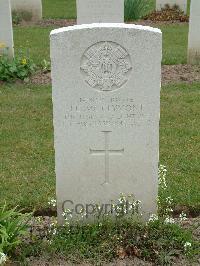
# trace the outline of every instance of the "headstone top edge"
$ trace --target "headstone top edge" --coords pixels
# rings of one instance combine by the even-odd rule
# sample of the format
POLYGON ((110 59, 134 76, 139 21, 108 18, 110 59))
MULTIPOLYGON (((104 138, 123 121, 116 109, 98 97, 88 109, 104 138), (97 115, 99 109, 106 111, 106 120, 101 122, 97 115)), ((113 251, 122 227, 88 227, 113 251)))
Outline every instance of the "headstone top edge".
POLYGON ((151 27, 149 26, 145 26, 133 24, 117 23, 95 23, 91 24, 84 24, 71 26, 55 29, 51 31, 50 36, 51 36, 66 32, 79 30, 84 29, 89 29, 106 28, 118 28, 129 29, 133 29, 145 31, 162 34, 162 32, 160 29, 151 27))

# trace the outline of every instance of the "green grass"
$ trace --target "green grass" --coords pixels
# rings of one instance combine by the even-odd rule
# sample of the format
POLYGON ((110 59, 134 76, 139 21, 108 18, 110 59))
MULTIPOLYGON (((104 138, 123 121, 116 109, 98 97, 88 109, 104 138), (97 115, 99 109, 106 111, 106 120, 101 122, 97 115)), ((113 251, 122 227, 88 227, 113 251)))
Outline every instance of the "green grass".
POLYGON ((28 55, 36 64, 40 64, 43 59, 51 60, 50 59, 50 53, 49 49, 50 43, 49 37, 50 31, 54 28, 50 27, 45 28, 37 27, 15 27, 14 30, 14 34, 15 52, 16 54, 21 53, 25 54, 23 55, 28 55))
POLYGON ((200 156, 199 152, 200 148, 200 115, 199 111, 200 93, 200 84, 194 85, 176 85, 164 87, 162 91, 161 106, 160 142, 160 153, 161 163, 166 165, 169 170, 168 180, 170 188, 169 191, 177 204, 183 204, 193 206, 198 204, 200 209, 200 175, 199 177, 200 169, 200 156))
MULTIPOLYGON (((0 174, 1 185, 0 192, 0 202, 7 201, 10 206, 20 205, 19 206, 32 209, 34 207, 38 209, 47 207, 48 197, 53 197, 55 192, 54 158, 53 143, 52 113, 51 94, 51 90, 50 86, 24 86, 9 85, 0 87, 1 100, 0 105, 0 119, 1 123, 0 134, 0 165, 1 169, 0 174)), ((172 85, 164 87, 162 91, 161 104, 160 148, 160 159, 161 163, 166 165, 169 171, 168 176, 169 192, 175 200, 175 204, 181 204, 200 209, 199 200, 199 196, 200 186, 199 182, 200 164, 199 149, 200 151, 200 122, 199 104, 200 98, 200 84, 192 85, 172 85)))
POLYGON ((43 18, 47 19, 50 18, 66 18, 71 19, 76 18, 76 0, 42 0, 43 10, 43 18))
MULTIPOLYGON (((39 27, 14 27, 14 33, 15 49, 17 53, 20 50, 26 51, 29 50, 29 54, 36 64, 40 64, 43 59, 50 60, 49 55, 49 36, 50 32, 54 27, 47 27, 43 28, 39 27)), ((162 26, 160 27, 163 33, 163 64, 182 64, 186 63, 187 59, 187 46, 188 26, 186 25, 178 26, 180 25, 169 25, 167 26, 162 26)))
POLYGON ((166 64, 170 65, 177 64, 186 64, 187 62, 187 53, 188 33, 188 25, 172 25, 168 26, 163 26, 159 27, 163 33, 163 57, 162 64, 166 64))
POLYGON ((1 123, 0 136, 1 150, 0 155, 1 159, 0 163, 1 197, 1 204, 5 199, 11 206, 18 205, 22 207, 37 208, 44 207, 48 197, 53 195, 55 191, 54 164, 53 140, 51 94, 50 87, 33 87, 27 86, 19 87, 7 86, 1 88, 0 119, 1 123))

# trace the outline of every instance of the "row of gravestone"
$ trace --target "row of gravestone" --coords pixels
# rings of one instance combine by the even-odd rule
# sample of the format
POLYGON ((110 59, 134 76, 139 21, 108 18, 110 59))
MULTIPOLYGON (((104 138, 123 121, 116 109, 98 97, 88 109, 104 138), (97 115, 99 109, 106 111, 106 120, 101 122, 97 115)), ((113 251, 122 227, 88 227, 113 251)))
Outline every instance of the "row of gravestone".
MULTIPOLYGON (((124 6, 123 4, 124 0, 119 0, 117 6, 114 0, 77 0, 77 23, 79 24, 97 22, 124 22, 124 6)), ((200 36, 199 32, 200 22, 200 1, 192 0, 190 16, 190 28, 189 32, 188 55, 188 64, 198 64, 200 60, 200 36)), ((12 32, 11 9, 9 0, 0 0, 0 53, 4 50, 4 46, 8 47, 8 54, 12 57, 14 53, 13 46, 13 36, 12 32)), ((30 2, 32 5, 32 10, 34 10, 34 18, 41 18, 42 14, 42 8, 41 1, 12 0, 12 5, 15 9, 23 7, 29 9, 30 9, 30 2)), ((179 0, 179 5, 186 11, 186 0, 179 0)), ((165 4, 166 0, 157 1, 157 8, 161 7, 165 4)), ((173 3, 177 2, 177 0, 167 0, 167 2, 173 3)))
MULTIPOLYGON (((31 13, 32 15, 32 20, 35 21, 42 19, 42 1, 40 0, 11 0, 11 9, 17 11, 27 11, 31 13)), ((109 8, 109 1, 103 0, 102 1, 96 0, 77 0, 77 10, 83 14, 83 11, 87 5, 91 10, 93 9, 94 12, 92 12, 93 16, 95 16, 95 13, 96 10, 104 8, 106 10, 107 10, 106 6, 108 5, 108 10, 109 8)), ((180 9, 184 11, 185 14, 187 11, 187 0, 157 0, 156 3, 156 10, 160 10, 165 7, 166 3, 170 6, 178 5, 180 9)), ((122 11, 124 7, 123 8, 122 3, 120 3, 118 8, 116 5, 112 5, 114 9, 119 9, 119 7, 122 11)), ((113 9, 112 13, 116 16, 118 15, 116 14, 113 9)), ((104 13, 105 12, 100 12, 103 17, 104 13)), ((95 17, 95 21, 96 21, 97 18, 95 17)), ((123 2, 125 1, 120 1, 123 2)), ((105 21, 108 22, 110 21, 105 21)))

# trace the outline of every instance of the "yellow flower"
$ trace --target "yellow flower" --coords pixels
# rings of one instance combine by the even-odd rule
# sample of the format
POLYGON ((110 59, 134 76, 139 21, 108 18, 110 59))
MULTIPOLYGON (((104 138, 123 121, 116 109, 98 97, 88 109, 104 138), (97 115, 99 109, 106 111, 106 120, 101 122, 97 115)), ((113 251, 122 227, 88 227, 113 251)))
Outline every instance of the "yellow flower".
POLYGON ((21 62, 23 64, 21 65, 26 65, 27 63, 27 59, 25 58, 23 58, 21 62))
POLYGON ((2 42, 0 42, 0 48, 6 48, 6 44, 2 42))

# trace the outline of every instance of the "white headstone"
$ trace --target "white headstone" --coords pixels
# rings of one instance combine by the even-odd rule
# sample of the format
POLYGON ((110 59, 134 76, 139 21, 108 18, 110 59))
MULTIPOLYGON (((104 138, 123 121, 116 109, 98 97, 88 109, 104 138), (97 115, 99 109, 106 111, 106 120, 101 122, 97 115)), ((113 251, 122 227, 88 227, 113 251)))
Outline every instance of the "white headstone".
POLYGON ((173 7, 175 5, 179 6, 180 10, 184 11, 185 15, 187 12, 187 0, 156 0, 156 10, 159 11, 163 8, 165 8, 166 3, 167 4, 171 7, 173 7))
POLYGON ((1 54, 5 53, 9 55, 9 57, 13 57, 14 56, 13 41, 13 35, 12 22, 12 18, 10 4, 10 0, 0 0, 0 54, 1 54))
POLYGON ((188 63, 191 64, 200 64, 200 1, 194 0, 192 0, 191 3, 190 17, 189 30, 189 38, 188 47, 188 63))
POLYGON ((161 54, 162 38, 160 30, 148 27, 122 24, 89 24, 58 29, 51 32, 51 49, 53 92, 53 106, 54 134, 56 165, 57 193, 58 215, 61 222, 63 208, 73 209, 78 203, 83 205, 99 203, 104 204, 109 204, 111 200, 119 198, 120 193, 129 194, 134 194, 135 198, 142 201, 143 212, 147 214, 156 212, 156 203, 158 184, 159 136, 160 92, 161 62, 161 54))
POLYGON ((124 0, 77 0, 77 24, 101 23, 123 23, 124 21, 124 0))
POLYGON ((26 11, 31 13, 32 15, 32 19, 33 21, 37 21, 41 19, 42 19, 42 1, 40 0, 11 0, 11 6, 12 10, 21 11, 26 11))

